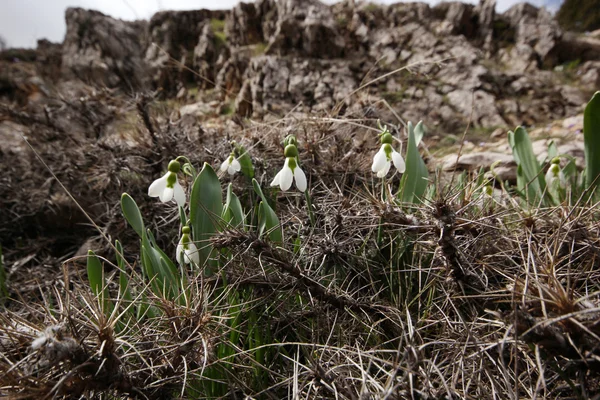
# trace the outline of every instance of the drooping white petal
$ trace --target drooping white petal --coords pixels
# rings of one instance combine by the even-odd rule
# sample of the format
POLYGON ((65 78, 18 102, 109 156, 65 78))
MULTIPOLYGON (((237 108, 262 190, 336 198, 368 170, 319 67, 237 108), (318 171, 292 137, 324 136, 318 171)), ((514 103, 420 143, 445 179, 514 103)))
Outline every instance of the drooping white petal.
POLYGON ((291 187, 293 180, 293 176, 294 178, 293 172, 289 166, 289 158, 287 158, 285 162, 284 166, 281 171, 280 182, 280 187, 282 191, 286 191, 291 187))
POLYGON ((386 154, 384 150, 383 145, 375 155, 373 161, 372 167, 372 171, 377 173, 384 169, 386 165, 386 163, 388 163, 386 154))
POLYGON ((173 191, 174 189, 174 198, 178 206, 182 207, 185 205, 186 197, 185 193, 182 186, 180 185, 178 181, 177 181, 174 186, 173 191))
POLYGON ((294 176, 296 184, 296 187, 302 192, 304 192, 307 188, 307 180, 305 175, 302 169, 298 166, 294 169, 294 176))
POLYGON ((270 185, 271 186, 279 186, 280 184, 280 180, 282 172, 282 170, 280 170, 275 176, 270 185))
POLYGON ((241 165, 237 159, 233 159, 228 169, 229 173, 230 174, 232 175, 241 170, 241 165))
POLYGON ((173 188, 165 187, 165 188, 161 194, 160 194, 159 198, 162 202, 166 202, 165 203, 169 201, 173 198, 174 190, 173 188))
POLYGON ((183 254, 184 256, 184 250, 182 242, 182 239, 180 239, 179 243, 176 248, 176 258, 179 264, 183 264, 184 263, 184 259, 183 254))
POLYGON ((224 172, 228 169, 230 165, 229 160, 229 156, 227 159, 223 161, 220 167, 220 171, 223 172, 224 172))
POLYGON ((400 153, 394 150, 392 153, 392 160, 396 168, 400 173, 404 173, 406 168, 405 166, 405 162, 403 158, 400 153))
POLYGON ((190 242, 189 244, 188 242, 188 249, 185 250, 186 259, 186 263, 190 263, 190 261, 197 265, 200 263, 198 250, 195 244, 190 242))
POLYGON ((148 190, 148 195, 151 197, 159 197, 163 192, 167 185, 167 178, 171 172, 167 172, 165 175, 158 179, 153 182, 150 186, 148 190))
POLYGON ((389 171, 391 166, 391 162, 388 161, 384 166, 384 168, 377 172, 377 176, 378 178, 382 178, 386 176, 387 175, 389 171))

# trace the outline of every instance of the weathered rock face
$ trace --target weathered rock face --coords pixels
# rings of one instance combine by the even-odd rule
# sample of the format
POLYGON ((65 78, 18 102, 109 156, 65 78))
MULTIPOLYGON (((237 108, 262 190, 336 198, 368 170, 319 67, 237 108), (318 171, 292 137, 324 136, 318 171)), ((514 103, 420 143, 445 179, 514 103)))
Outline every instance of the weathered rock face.
POLYGON ((516 34, 515 40, 517 45, 528 46, 532 48, 539 60, 540 66, 551 67, 555 65, 557 61, 554 50, 561 40, 562 32, 558 24, 545 9, 539 9, 527 3, 520 3, 512 7, 504 13, 502 17, 508 21, 509 26, 514 27, 516 34))
POLYGON ((295 54, 306 57, 317 58, 334 58, 343 56, 344 46, 344 41, 336 28, 332 13, 329 7, 317 0, 279 0, 276 4, 277 21, 274 33, 270 38, 266 53, 280 55, 295 54))
MULTIPOLYGON (((476 127, 487 128, 548 120, 577 112, 587 94, 577 87, 592 89, 598 86, 598 60, 600 56, 600 40, 561 32, 551 15, 528 4, 516 5, 504 14, 495 14, 496 0, 481 0, 477 6, 455 2, 445 2, 432 7, 425 3, 400 3, 382 6, 348 0, 329 6, 315 0, 259 0, 253 3, 239 3, 232 11, 169 11, 157 13, 149 22, 123 22, 92 11, 71 8, 67 13, 68 32, 63 46, 39 45, 38 56, 47 66, 40 79, 33 77, 34 92, 43 94, 44 80, 52 80, 52 69, 60 68, 67 79, 78 78, 91 85, 117 87, 127 90, 152 87, 165 96, 210 90, 189 100, 221 101, 220 106, 210 105, 213 110, 229 110, 234 99, 238 115, 259 117, 270 113, 284 114, 290 110, 336 113, 341 110, 335 106, 343 99, 353 113, 367 115, 372 103, 385 101, 406 119, 425 119, 430 126, 453 132, 471 122, 476 127), (577 67, 567 63, 574 60, 586 62, 577 67), (347 96, 362 85, 358 93, 347 96), (580 86, 563 83, 581 82, 580 86)), ((33 100, 29 87, 18 90, 21 104, 33 100)), ((20 68, 10 65, 9 70, 21 75, 20 68)))
POLYGON ((204 44, 200 46, 196 60, 212 51, 216 51, 211 42, 216 37, 210 29, 215 26, 215 21, 225 21, 227 11, 197 10, 195 11, 166 11, 155 14, 151 19, 148 26, 149 34, 149 45, 145 54, 145 60, 150 70, 151 76, 156 87, 166 92, 173 93, 177 91, 180 85, 184 85, 197 81, 194 72, 194 51, 202 37, 204 44))
POLYGON ((298 111, 323 111, 332 109, 336 102, 344 100, 357 85, 357 81, 347 63, 342 61, 314 60, 304 60, 290 57, 282 58, 274 56, 260 56, 252 59, 246 73, 246 78, 238 96, 236 102, 238 113, 247 116, 264 116, 269 113, 279 114, 294 107, 298 111))
POLYGON ((494 26, 496 0, 481 0, 476 9, 476 12, 478 17, 479 33, 479 38, 483 41, 484 49, 487 51, 493 51, 494 43, 493 44, 494 26))
POLYGON ((143 61, 143 53, 146 46, 145 34, 147 22, 142 21, 130 22, 114 19, 96 11, 86 10, 79 8, 69 8, 66 12, 67 31, 62 47, 62 70, 65 78, 77 78, 90 83, 112 87, 120 86, 136 89, 144 87, 148 81, 146 65, 143 61))

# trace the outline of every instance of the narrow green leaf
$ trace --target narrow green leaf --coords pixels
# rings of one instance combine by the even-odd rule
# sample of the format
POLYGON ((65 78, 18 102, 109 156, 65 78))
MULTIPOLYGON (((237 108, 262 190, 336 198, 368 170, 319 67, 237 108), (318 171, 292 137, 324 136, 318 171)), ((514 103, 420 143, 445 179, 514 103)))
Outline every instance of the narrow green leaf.
POLYGON ((548 146, 547 157, 547 161, 550 162, 551 162, 553 158, 557 157, 559 154, 558 148, 554 140, 551 140, 548 146))
POLYGON ((87 263, 87 267, 88 281, 93 294, 99 297, 101 306, 104 313, 107 315, 112 311, 112 305, 104 278, 103 267, 100 260, 92 250, 88 250, 87 263))
POLYGON ((272 242, 282 244, 283 242, 283 232, 281 227, 280 222, 276 214, 270 206, 265 201, 261 201, 259 207, 259 211, 258 215, 259 221, 259 237, 261 237, 266 233, 272 242))
POLYGON ((129 288, 129 277, 126 270, 126 265, 123 254, 123 248, 121 243, 117 240, 115 243, 117 265, 120 271, 119 276, 119 291, 120 297, 127 301, 131 301, 132 297, 129 288))
MULTIPOLYGON (((584 125, 583 129, 584 137, 584 147, 586 167, 586 187, 589 188, 598 186, 600 178, 598 178, 600 174, 600 91, 597 91, 587 105, 584 112, 584 125)), ((598 190, 596 194, 600 193, 598 190)))
POLYGON ((244 214, 242 206, 240 201, 238 197, 233 192, 232 188, 232 184, 230 183, 227 190, 226 202, 224 208, 223 216, 226 222, 230 224, 235 227, 243 227, 244 221, 244 214))
POLYGON ((140 237, 142 237, 144 233, 144 225, 141 213, 136 203, 132 197, 126 193, 123 193, 121 199, 121 206, 123 214, 128 222, 140 237))
POLYGON ((103 268, 101 262, 92 250, 88 250, 87 265, 88 280, 91 289, 94 295, 98 296, 104 286, 103 281, 103 268))
POLYGON ((235 147, 236 151, 239 155, 237 159, 240 163, 241 167, 241 172, 250 179, 254 178, 255 174, 251 158, 248 153, 246 149, 241 145, 236 143, 235 147))
MULTIPOLYGON (((426 166, 418 150, 415 134, 415 129, 410 121, 408 124, 408 140, 406 156, 406 170, 402 177, 400 184, 400 189, 398 193, 398 198, 405 203, 419 203, 427 187, 429 174, 426 166)), ((422 123, 421 121, 417 125, 422 131, 422 123)))
POLYGON ((508 141, 513 143, 513 156, 519 167, 521 167, 522 177, 521 185, 524 186, 520 189, 526 189, 526 199, 529 204, 537 204, 542 198, 546 186, 545 179, 540 165, 533 151, 533 148, 527 132, 522 126, 517 127, 512 136, 512 140, 508 141))
MULTIPOLYGON (((415 142, 417 147, 418 147, 425 133, 425 128, 422 122, 420 120, 414 128, 415 142)), ((410 120, 408 124, 411 124, 410 120)))
MULTIPOLYGON (((199 250, 200 261, 200 265, 205 265, 211 259, 211 255, 213 248, 210 244, 210 240, 215 233, 221 229, 222 223, 221 219, 223 206, 222 201, 222 192, 221 185, 217 176, 211 166, 205 163, 203 169, 197 177, 193 184, 190 199, 190 218, 194 241, 197 242, 197 246, 199 250)), ((210 274, 210 267, 205 273, 210 274)))
POLYGON ((260 185, 256 179, 252 179, 252 182, 253 188, 257 195, 261 198, 263 202, 267 202, 268 203, 267 199, 264 194, 260 185))

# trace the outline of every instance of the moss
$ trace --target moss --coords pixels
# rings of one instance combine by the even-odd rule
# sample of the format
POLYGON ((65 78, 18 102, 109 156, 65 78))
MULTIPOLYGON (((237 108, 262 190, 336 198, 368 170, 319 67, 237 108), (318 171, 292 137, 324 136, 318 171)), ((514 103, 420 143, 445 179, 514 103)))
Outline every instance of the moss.
POLYGON ((235 106, 234 101, 232 101, 227 104, 225 104, 221 107, 220 114, 226 116, 231 115, 233 114, 235 110, 235 106))
POLYGON ((252 56, 256 57, 264 54, 267 48, 268 44, 264 42, 260 42, 260 43, 255 44, 252 51, 252 56))
POLYGON ((381 6, 377 4, 373 3, 369 3, 364 7, 364 11, 372 13, 376 12, 381 9, 381 6))
POLYGON ((388 91, 382 93, 382 97, 389 103, 392 104, 401 102, 404 98, 404 90, 399 90, 401 91, 396 91, 392 92, 388 91))
POLYGON ((210 24, 212 31, 216 34, 217 32, 221 32, 224 33, 225 31, 225 21, 220 19, 213 18, 210 20, 210 24))

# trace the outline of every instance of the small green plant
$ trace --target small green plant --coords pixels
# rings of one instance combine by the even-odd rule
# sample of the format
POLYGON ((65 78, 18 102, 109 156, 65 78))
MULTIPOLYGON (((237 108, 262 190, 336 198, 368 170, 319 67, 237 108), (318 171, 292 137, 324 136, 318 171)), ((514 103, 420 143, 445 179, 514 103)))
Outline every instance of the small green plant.
POLYGON ((586 200, 598 201, 598 193, 597 188, 600 169, 600 92, 596 92, 586 107, 584 114, 584 130, 585 170, 581 173, 577 170, 575 161, 572 157, 565 155, 560 155, 554 142, 550 142, 548 148, 547 171, 544 175, 544 169, 534 154, 532 145, 527 132, 524 127, 518 127, 513 131, 508 131, 508 140, 513 152, 514 158, 517 164, 517 192, 528 206, 542 206, 546 207, 560 204, 567 200, 575 203, 583 193, 586 200), (560 167, 562 159, 566 160, 564 167, 560 167))

